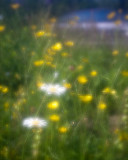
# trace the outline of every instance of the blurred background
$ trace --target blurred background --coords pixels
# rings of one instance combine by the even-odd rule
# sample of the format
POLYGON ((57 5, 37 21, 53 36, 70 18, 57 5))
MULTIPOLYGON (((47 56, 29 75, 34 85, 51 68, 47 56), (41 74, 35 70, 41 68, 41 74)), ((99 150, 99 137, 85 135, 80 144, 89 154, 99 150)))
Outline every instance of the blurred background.
POLYGON ((128 1, 126 0, 90 0, 0 0, 0 11, 2 11, 10 14, 11 11, 10 10, 9 5, 13 3, 18 3, 24 7, 25 12, 22 13, 26 13, 24 14, 30 13, 28 14, 38 12, 42 10, 49 10, 52 15, 62 15, 66 12, 80 10, 80 9, 95 8, 102 8, 117 9, 121 8, 125 10, 126 9, 128 8, 128 1))

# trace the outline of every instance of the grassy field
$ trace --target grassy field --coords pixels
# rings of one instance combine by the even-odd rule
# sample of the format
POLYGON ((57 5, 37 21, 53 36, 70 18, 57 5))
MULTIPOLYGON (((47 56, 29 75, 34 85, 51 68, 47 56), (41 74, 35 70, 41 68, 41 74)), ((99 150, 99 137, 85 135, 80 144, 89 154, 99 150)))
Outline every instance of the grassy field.
MULTIPOLYGON (((102 43, 95 45, 87 43, 89 38, 94 34, 89 32, 87 37, 82 37, 83 33, 74 32, 70 35, 65 31, 58 32, 53 29, 56 19, 54 18, 48 20, 44 19, 40 19, 36 22, 32 21, 28 24, 21 22, 17 14, 13 19, 2 21, 0 25, 0 156, 1 160, 127 160, 128 132, 128 48, 124 39, 119 38, 116 32, 113 37, 114 45, 102 43)), ((97 41, 101 40, 98 36, 97 41)))

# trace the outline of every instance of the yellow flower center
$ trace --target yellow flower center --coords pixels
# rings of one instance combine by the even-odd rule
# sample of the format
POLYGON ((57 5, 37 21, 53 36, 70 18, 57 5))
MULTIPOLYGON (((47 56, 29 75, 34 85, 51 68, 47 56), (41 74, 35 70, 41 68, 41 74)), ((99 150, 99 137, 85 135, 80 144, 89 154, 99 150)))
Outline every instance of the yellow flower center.
POLYGON ((52 87, 51 86, 50 91, 54 93, 55 92, 58 90, 54 87, 52 87))
POLYGON ((39 125, 39 121, 37 120, 35 120, 31 123, 35 126, 38 126, 39 125))

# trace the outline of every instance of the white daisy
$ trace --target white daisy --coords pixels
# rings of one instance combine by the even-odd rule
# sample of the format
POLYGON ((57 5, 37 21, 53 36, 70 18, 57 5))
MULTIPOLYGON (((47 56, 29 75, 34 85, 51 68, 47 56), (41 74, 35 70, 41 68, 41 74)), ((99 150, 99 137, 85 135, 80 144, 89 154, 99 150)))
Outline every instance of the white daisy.
POLYGON ((40 89, 45 92, 49 95, 57 95, 58 96, 65 93, 66 92, 66 88, 58 84, 45 84, 41 86, 40 89))
POLYGON ((31 128, 35 127, 40 128, 47 126, 47 122, 43 119, 30 117, 25 119, 24 119, 22 123, 22 125, 26 127, 31 128))

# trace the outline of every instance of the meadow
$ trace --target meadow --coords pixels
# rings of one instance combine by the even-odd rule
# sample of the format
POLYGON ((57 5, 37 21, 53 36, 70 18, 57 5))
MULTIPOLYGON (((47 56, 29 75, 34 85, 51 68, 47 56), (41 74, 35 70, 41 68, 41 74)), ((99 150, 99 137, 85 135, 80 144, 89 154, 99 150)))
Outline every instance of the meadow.
MULTIPOLYGON (((102 39, 98 32, 94 31, 89 33, 82 31, 77 31, 59 30, 55 28, 56 18, 43 18, 40 15, 37 20, 32 20, 28 23, 23 23, 16 11, 16 15, 11 19, 1 21, 0 26, 0 156, 1 160, 93 160, 127 160, 128 132, 128 49, 127 42, 125 37, 121 37, 119 31, 115 31, 113 37, 109 43, 102 39), (96 44, 91 43, 95 32, 97 37, 96 44)), ((18 7, 14 6, 11 8, 15 9, 18 7)))

